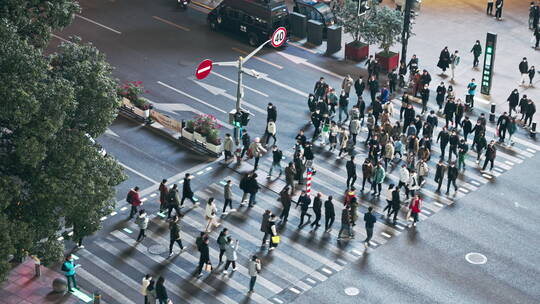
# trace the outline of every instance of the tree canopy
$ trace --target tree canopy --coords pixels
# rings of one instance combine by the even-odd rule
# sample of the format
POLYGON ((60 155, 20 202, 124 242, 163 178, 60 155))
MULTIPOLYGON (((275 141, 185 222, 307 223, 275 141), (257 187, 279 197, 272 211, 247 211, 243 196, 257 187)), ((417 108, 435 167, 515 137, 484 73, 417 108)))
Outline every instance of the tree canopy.
MULTIPOLYGON (((115 118, 120 101, 116 93, 117 83, 112 76, 112 67, 105 61, 105 56, 90 44, 82 44, 79 39, 72 39, 72 43, 63 43, 56 53, 45 57, 38 41, 48 41, 48 33, 61 23, 48 21, 33 26, 45 32, 35 31, 31 34, 19 28, 20 22, 12 22, 8 19, 0 19, 0 123, 0 215, 0 271, 0 277, 4 276, 9 266, 7 256, 22 256, 27 252, 38 256, 45 263, 58 260, 63 253, 63 244, 57 240, 59 233, 67 228, 74 228, 74 238, 90 235, 100 228, 100 218, 111 212, 115 205, 115 186, 125 179, 121 166, 111 157, 101 155, 99 146, 88 138, 100 136, 115 118)), ((66 1, 50 1, 49 5, 62 5, 71 8, 66 1)))

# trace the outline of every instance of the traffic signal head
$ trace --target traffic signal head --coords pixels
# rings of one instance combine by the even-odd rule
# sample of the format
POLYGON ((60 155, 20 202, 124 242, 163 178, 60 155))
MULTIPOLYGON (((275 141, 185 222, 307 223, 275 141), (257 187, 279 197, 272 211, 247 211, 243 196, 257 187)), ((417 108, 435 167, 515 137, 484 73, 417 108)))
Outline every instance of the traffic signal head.
POLYGON ((249 122, 250 118, 250 116, 248 112, 243 111, 239 112, 241 113, 241 119, 240 121, 242 126, 247 126, 249 122))
POLYGON ((242 116, 241 112, 236 112, 234 115, 233 124, 234 126, 239 128, 240 126, 241 128, 241 124, 242 116))

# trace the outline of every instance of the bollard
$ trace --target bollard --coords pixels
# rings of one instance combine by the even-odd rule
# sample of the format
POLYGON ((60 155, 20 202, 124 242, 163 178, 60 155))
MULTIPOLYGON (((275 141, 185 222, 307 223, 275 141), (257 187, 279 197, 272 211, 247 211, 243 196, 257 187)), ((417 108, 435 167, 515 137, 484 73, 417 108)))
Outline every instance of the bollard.
POLYGON ((40 277, 41 275, 41 271, 40 262, 39 260, 35 260, 35 277, 40 277))
POLYGON ((95 291, 97 292, 94 292, 93 297, 94 297, 93 304, 100 304, 101 299, 101 295, 99 291, 95 291))
POLYGON ((530 134, 531 138, 536 138, 536 127, 537 123, 535 122, 533 122, 530 130, 530 134))
POLYGON ((493 123, 494 121, 495 123, 495 111, 496 107, 495 103, 491 103, 491 108, 489 116, 489 121, 493 123))
POLYGON ((326 54, 328 55, 333 54, 339 51, 341 48, 342 29, 341 26, 331 25, 333 26, 328 27, 327 32, 327 47, 326 54))
POLYGON ((323 41, 323 31, 324 25, 320 22, 313 20, 309 20, 307 24, 307 42, 312 44, 315 45, 321 45, 323 41))
POLYGON ((312 176, 313 172, 312 168, 308 168, 307 171, 307 177, 306 188, 306 192, 309 196, 311 191, 312 176))
POLYGON ((291 35, 300 39, 304 39, 306 37, 307 31, 307 18, 305 15, 298 13, 294 12, 290 14, 290 21, 291 35))

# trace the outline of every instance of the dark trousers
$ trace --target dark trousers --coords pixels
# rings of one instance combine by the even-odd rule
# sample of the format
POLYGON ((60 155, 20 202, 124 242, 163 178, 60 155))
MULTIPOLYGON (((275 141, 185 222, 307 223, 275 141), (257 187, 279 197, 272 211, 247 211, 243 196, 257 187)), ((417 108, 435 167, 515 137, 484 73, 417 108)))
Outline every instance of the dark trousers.
POLYGON ((174 209, 176 213, 177 216, 180 216, 181 214, 180 210, 178 205, 169 205, 168 207, 167 218, 170 218, 171 216, 172 210, 174 209))
POLYGON ((353 175, 349 175, 348 174, 347 179, 346 183, 348 189, 350 187, 348 186, 353 186, 357 178, 357 175, 355 174, 351 174, 353 175))
POLYGON ((479 63, 479 56, 473 55, 474 56, 473 63, 473 67, 477 67, 479 63))
POLYGON ((490 164, 490 170, 492 170, 494 165, 494 159, 490 159, 486 158, 484 162, 483 169, 484 171, 486 168, 489 161, 490 164))
POLYGON ((525 125, 527 125, 530 127, 532 123, 532 114, 525 114, 524 126, 525 125), (528 124, 527 123, 528 121, 528 124))
POLYGON ((319 212, 318 214, 316 211, 315 215, 315 219, 311 225, 312 226, 318 226, 316 227, 320 226, 319 222, 321 218, 321 213, 319 212))
POLYGON ((220 249, 219 256, 219 262, 221 265, 223 256, 225 253, 225 249, 220 249))
POLYGON ((268 238, 271 234, 272 233, 266 232, 265 231, 262 241, 263 246, 266 242, 268 238))
POLYGON ((456 192, 458 188, 456 184, 456 179, 454 178, 450 179, 449 177, 447 185, 447 192, 449 192, 450 186, 452 183, 456 192))
POLYGON ((192 196, 183 196, 180 203, 180 206, 183 206, 183 204, 186 198, 191 200, 194 205, 196 203, 193 197, 193 194, 190 195, 192 196))
POLYGON ((502 6, 501 8, 497 8, 496 10, 495 17, 500 19, 502 16, 502 6))
POLYGON ((308 216, 308 222, 309 222, 311 218, 311 214, 307 213, 307 210, 302 210, 301 213, 301 220, 299 226, 299 227, 303 225, 304 224, 304 220, 305 216, 308 216))
POLYGON ((242 149, 240 157, 243 158, 245 154, 248 150, 249 149, 249 145, 244 145, 242 149))
POLYGON ((258 157, 254 157, 255 161, 254 165, 254 169, 252 170, 256 170, 258 167, 258 165, 260 157, 256 156, 258 157))
POLYGON ((75 277, 75 275, 66 275, 67 283, 68 287, 68 291, 70 291, 72 290, 72 286, 70 285, 73 285, 73 288, 79 289, 77 287, 77 283, 75 277))
POLYGON ((230 151, 225 150, 224 152, 225 160, 226 161, 230 159, 231 157, 232 159, 232 152, 230 151))
POLYGON ((387 215, 388 217, 392 209, 392 202, 391 200, 387 200, 387 205, 383 210, 383 212, 387 211, 387 215))
POLYGON ((443 177, 440 177, 436 176, 435 178, 435 182, 437 182, 438 186, 437 191, 440 191, 441 186, 443 181, 443 177))
POLYGON ((506 127, 500 127, 499 129, 499 133, 500 141, 504 141, 506 136, 506 131, 507 131, 506 127))
POLYGON ((145 232, 146 229, 140 229, 140 231, 136 240, 137 242, 145 238, 146 237, 145 232))
POLYGON ((444 159, 445 151, 447 145, 445 143, 444 145, 442 144, 440 145, 441 153, 441 159, 444 159))
POLYGON ((396 222, 397 217, 399 210, 399 208, 392 208, 392 210, 388 214, 388 218, 390 218, 393 214, 393 221, 396 222))
POLYGON ((233 269, 237 268, 236 267, 236 261, 229 261, 228 259, 225 265, 224 269, 227 270, 232 263, 233 269))
POLYGON ((489 2, 488 4, 487 2, 487 7, 486 12, 488 15, 492 15, 493 6, 494 4, 493 2, 489 2))
POLYGON ((138 206, 134 205, 131 205, 130 215, 129 217, 130 219, 134 217, 138 212, 138 206))
POLYGON ((249 291, 253 291, 254 286, 256 282, 257 276, 251 276, 249 286, 249 291))
POLYGON ((330 229, 333 224, 335 220, 335 216, 326 216, 325 219, 325 230, 326 230, 330 229))
POLYGON ((287 221, 288 219, 290 208, 290 206, 286 207, 284 207, 280 215, 280 219, 283 221, 287 221))
POLYGON ((232 208, 232 199, 225 199, 223 210, 222 212, 224 213, 226 210, 226 209, 228 205, 231 210, 232 208))
POLYGON ((372 238, 373 234, 373 228, 367 228, 366 226, 366 232, 367 236, 364 242, 368 243, 372 238))
POLYGON ((448 157, 448 162, 451 162, 452 156, 453 153, 457 158, 457 146, 455 145, 450 145, 448 157))
POLYGON ((364 191, 366 181, 370 182, 371 184, 370 180, 371 179, 365 176, 363 176, 362 185, 362 191, 364 191))
POLYGON ((377 91, 370 90, 370 95, 372 104, 376 99, 376 95, 377 91))
POLYGON ((197 273, 200 274, 202 273, 203 268, 207 261, 205 260, 200 259, 198 264, 197 273))
POLYGON ((175 242, 178 244, 182 251, 184 249, 181 239, 172 239, 170 240, 169 249, 169 253, 172 253, 175 242))
POLYGON ((372 188, 371 188, 374 192, 376 194, 378 193, 380 196, 382 188, 382 184, 380 183, 376 183, 374 180, 372 183, 372 188))

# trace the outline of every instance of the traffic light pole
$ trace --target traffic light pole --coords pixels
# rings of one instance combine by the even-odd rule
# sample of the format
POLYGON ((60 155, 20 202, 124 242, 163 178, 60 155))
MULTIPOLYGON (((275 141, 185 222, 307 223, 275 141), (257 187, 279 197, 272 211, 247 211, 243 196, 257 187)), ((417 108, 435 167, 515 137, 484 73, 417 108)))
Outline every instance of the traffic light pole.
POLYGON ((404 22, 402 36, 402 44, 401 61, 406 63, 407 49, 409 36, 410 28, 410 19, 413 2, 414 0, 406 0, 405 4, 404 15, 404 22))

